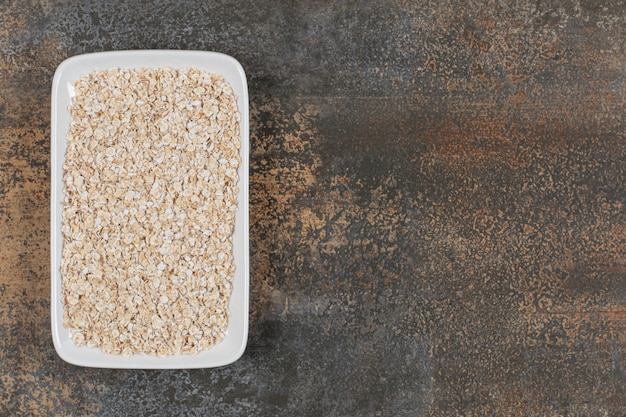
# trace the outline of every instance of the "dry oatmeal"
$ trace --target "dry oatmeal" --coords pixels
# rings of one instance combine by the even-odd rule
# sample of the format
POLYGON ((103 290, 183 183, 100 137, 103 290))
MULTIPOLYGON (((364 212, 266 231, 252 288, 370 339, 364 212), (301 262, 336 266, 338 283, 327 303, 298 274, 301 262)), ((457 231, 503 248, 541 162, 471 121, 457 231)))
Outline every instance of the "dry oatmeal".
POLYGON ((237 102, 231 87, 221 76, 192 68, 126 69, 112 68, 85 75, 75 82, 75 95, 70 108, 71 121, 64 166, 65 189, 62 230, 63 236, 62 267, 64 326, 70 329, 75 344, 101 348, 106 353, 127 355, 141 353, 153 355, 192 354, 216 344, 223 338, 229 318, 228 306, 234 273, 232 238, 237 200, 240 138, 237 102))

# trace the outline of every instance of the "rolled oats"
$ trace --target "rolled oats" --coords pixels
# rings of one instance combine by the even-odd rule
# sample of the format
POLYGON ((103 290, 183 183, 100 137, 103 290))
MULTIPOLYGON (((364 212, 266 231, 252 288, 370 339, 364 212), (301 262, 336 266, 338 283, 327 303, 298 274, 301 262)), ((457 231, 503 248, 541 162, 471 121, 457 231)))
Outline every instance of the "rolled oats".
POLYGON ((111 68, 82 76, 75 84, 75 95, 70 108, 71 119, 64 165, 65 190, 62 231, 64 240, 61 267, 63 287, 64 326, 70 329, 75 344, 102 348, 105 353, 130 355, 140 353, 152 355, 194 354, 219 342, 224 336, 229 316, 228 309, 234 273, 232 238, 238 191, 237 172, 240 162, 239 110, 232 88, 221 76, 192 68, 126 69, 111 68))

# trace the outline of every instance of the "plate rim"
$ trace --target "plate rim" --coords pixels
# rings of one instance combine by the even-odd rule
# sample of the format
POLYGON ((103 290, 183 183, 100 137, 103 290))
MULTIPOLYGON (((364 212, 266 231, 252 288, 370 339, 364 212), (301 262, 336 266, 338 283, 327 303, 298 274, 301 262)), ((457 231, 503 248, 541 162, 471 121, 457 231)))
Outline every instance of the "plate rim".
MULTIPOLYGON (((212 368, 228 365, 242 357, 246 349, 249 329, 249 148, 249 95, 246 75, 242 65, 234 57, 220 52, 192 50, 138 49, 134 50, 105 51, 77 55, 67 58, 56 67, 52 83, 51 96, 50 171, 50 221, 51 289, 50 316, 53 344, 59 357, 69 363, 77 366, 114 369, 179 369, 212 368), (238 208, 236 214, 236 229, 243 228, 238 234, 241 243, 237 248, 243 263, 236 267, 244 269, 234 273, 240 287, 232 289, 231 304, 235 293, 242 302, 238 326, 239 339, 230 341, 228 333, 224 340, 213 347, 193 355, 180 354, 163 357, 142 354, 129 356, 106 354, 98 348, 76 347, 71 340, 61 340, 63 325, 63 307, 59 295, 61 289, 60 248, 57 243, 61 237, 61 224, 59 220, 62 209, 63 194, 58 192, 64 181, 57 174, 62 168, 65 156, 59 148, 61 140, 64 147, 68 127, 63 127, 59 119, 64 111, 69 122, 69 112, 61 108, 62 102, 60 94, 65 94, 71 101, 70 92, 61 92, 63 88, 78 78, 67 74, 73 72, 86 74, 96 69, 114 68, 157 68, 168 67, 175 68, 194 67, 210 72, 217 72, 209 68, 228 68, 228 73, 221 73, 236 92, 241 117, 240 124, 241 147, 240 154, 242 161, 238 172, 239 178, 238 208), (211 355, 218 347, 227 341, 235 347, 225 353, 220 352, 220 356, 211 355), (67 350, 68 342, 74 350, 84 353, 78 356, 67 350), (151 64, 168 60, 169 65, 151 64), (102 62, 110 63, 103 66, 98 66, 102 62), (128 65, 129 61, 139 65, 128 65), (197 65, 199 61, 204 65, 197 65)), ((229 322, 229 330, 234 322, 229 322)))

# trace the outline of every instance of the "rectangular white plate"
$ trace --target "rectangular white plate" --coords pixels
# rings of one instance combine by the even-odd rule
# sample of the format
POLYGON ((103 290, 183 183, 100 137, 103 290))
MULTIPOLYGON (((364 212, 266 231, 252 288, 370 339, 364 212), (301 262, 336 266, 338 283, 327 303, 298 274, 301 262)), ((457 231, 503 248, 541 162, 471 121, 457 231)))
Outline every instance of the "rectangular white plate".
POLYGON ((103 52, 81 55, 70 58, 61 63, 55 72, 52 88, 51 119, 51 321, 53 342, 57 352, 62 359, 75 365, 90 367, 110 368, 159 369, 179 369, 216 367, 230 364, 241 357, 246 347, 248 334, 249 286, 248 199, 249 111, 247 82, 244 70, 238 61, 231 57, 220 53, 199 51, 153 50, 103 52), (239 192, 233 240, 234 257, 236 269, 230 303, 230 320, 225 338, 218 344, 195 355, 175 355, 162 358, 148 355, 119 356, 103 353, 99 348, 77 347, 71 339, 69 330, 63 327, 62 278, 60 273, 63 239, 61 232, 64 187, 63 180, 63 165, 70 119, 69 108, 74 93, 73 82, 83 75, 98 69, 112 68, 173 68, 194 67, 208 72, 221 74, 230 84, 236 94, 241 117, 240 125, 241 139, 241 165, 239 169, 239 192))

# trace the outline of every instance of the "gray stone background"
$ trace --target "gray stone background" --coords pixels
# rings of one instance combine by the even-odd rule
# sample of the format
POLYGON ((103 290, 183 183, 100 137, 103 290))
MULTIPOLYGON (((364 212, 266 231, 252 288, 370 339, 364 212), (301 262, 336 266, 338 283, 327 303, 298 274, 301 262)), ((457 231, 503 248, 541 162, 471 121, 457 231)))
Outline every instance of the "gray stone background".
POLYGON ((0 416, 626 416, 626 192, 625 188, 626 6, 623 1, 336 1, 130 1, 2 0, 0 6, 0 416), (53 71, 66 57, 89 52, 142 48, 214 50, 240 60, 248 75, 251 117, 250 192, 251 308, 249 346, 240 361, 219 369, 162 371, 84 369, 64 363, 55 353, 50 333, 49 200, 50 93, 53 71))

